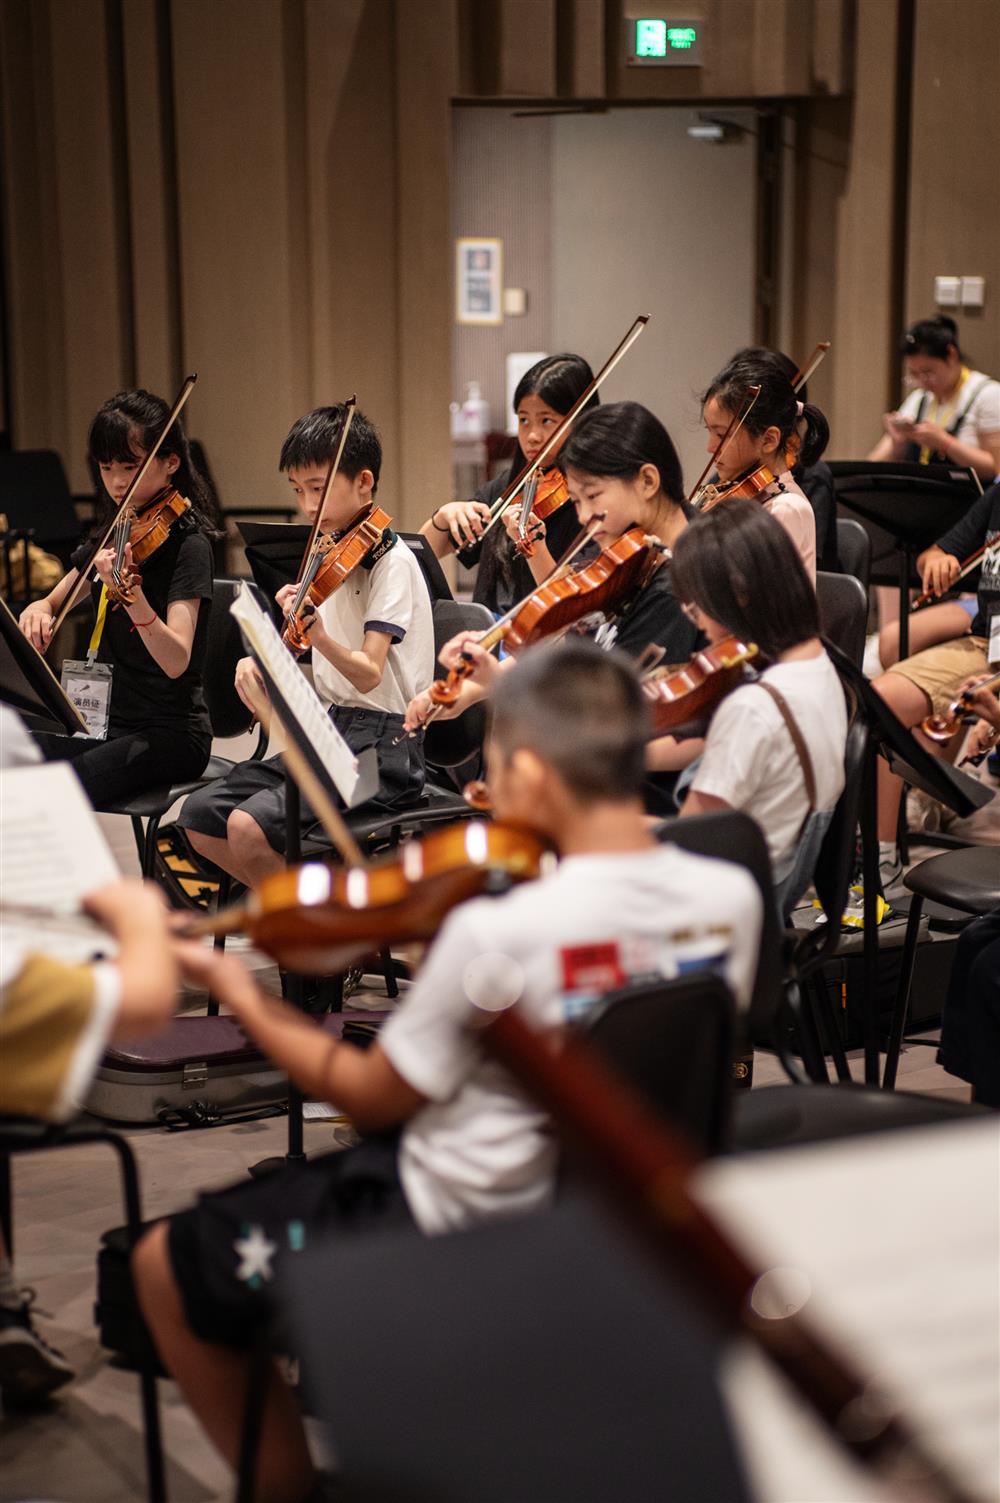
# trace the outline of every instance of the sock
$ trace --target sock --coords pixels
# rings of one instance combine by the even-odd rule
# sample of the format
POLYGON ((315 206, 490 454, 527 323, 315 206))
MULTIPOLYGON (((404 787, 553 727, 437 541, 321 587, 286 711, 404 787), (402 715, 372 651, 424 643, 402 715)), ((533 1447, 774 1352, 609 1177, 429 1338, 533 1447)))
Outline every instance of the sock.
POLYGON ((900 864, 897 845, 896 841, 879 841, 879 864, 883 867, 894 867, 900 864))
POLYGON ((23 1302, 21 1291, 15 1280, 13 1266, 8 1256, 4 1255, 0 1257, 0 1307, 12 1310, 19 1310, 23 1302))

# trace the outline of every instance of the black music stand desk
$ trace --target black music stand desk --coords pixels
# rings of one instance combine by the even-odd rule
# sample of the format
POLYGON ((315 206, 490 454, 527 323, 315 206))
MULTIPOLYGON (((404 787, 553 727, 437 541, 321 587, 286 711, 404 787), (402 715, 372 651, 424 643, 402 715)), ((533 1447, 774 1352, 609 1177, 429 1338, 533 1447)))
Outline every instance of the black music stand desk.
POLYGON ((0 599, 0 701, 9 705, 25 716, 30 726, 39 730, 53 730, 69 735, 86 731, 86 724, 64 692, 60 683, 42 656, 21 631, 7 604, 0 599))
MULTIPOLYGON (((860 518, 877 534, 872 538, 874 554, 878 530, 888 533, 898 554, 897 576, 900 601, 900 660, 908 656, 909 591, 913 580, 914 561, 918 555, 959 520, 981 493, 969 471, 945 465, 926 465, 898 462, 879 464, 868 461, 830 461, 837 502, 860 518)), ((879 583, 889 582, 885 576, 879 580, 877 566, 872 577, 879 583)))

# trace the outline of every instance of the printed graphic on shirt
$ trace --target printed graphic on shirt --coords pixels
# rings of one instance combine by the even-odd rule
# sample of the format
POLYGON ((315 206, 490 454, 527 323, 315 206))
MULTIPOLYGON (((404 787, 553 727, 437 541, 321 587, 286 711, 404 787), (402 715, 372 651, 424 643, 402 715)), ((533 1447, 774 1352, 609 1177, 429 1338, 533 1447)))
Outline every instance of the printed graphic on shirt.
POLYGON ((599 998, 628 984, 651 979, 671 979, 684 974, 709 970, 720 972, 729 954, 732 930, 725 925, 690 926, 665 934, 662 940, 643 936, 626 937, 622 940, 564 947, 557 953, 562 984, 562 1011, 566 1021, 573 1021, 585 1013, 599 998))
POLYGON ((1000 593, 1000 531, 994 530, 987 535, 987 549, 983 556, 979 589, 987 593, 1000 593))

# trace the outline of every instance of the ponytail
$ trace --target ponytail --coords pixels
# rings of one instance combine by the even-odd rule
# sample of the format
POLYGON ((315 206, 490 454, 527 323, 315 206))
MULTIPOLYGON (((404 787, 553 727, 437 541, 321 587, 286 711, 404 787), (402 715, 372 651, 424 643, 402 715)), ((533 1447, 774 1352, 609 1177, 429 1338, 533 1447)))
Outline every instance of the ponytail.
POLYGON ((739 351, 710 384, 702 397, 702 405, 713 397, 730 413, 735 414, 742 410, 751 397, 751 388, 759 386, 760 391, 745 421, 746 431, 758 437, 770 427, 778 427, 782 450, 787 449, 794 435, 800 441, 798 463, 807 468, 820 458, 829 441, 829 427, 825 416, 819 408, 807 402, 800 404, 792 385, 795 368, 788 357, 770 349, 755 347, 739 351))

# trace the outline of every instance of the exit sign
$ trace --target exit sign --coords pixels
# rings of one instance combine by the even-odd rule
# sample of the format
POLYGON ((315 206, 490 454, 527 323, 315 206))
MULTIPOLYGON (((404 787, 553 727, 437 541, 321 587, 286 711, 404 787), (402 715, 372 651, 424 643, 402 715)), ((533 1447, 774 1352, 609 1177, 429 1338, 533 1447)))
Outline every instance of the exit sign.
POLYGON ((701 66, 705 24, 703 20, 647 16, 626 18, 626 50, 629 65, 648 66, 701 66))

